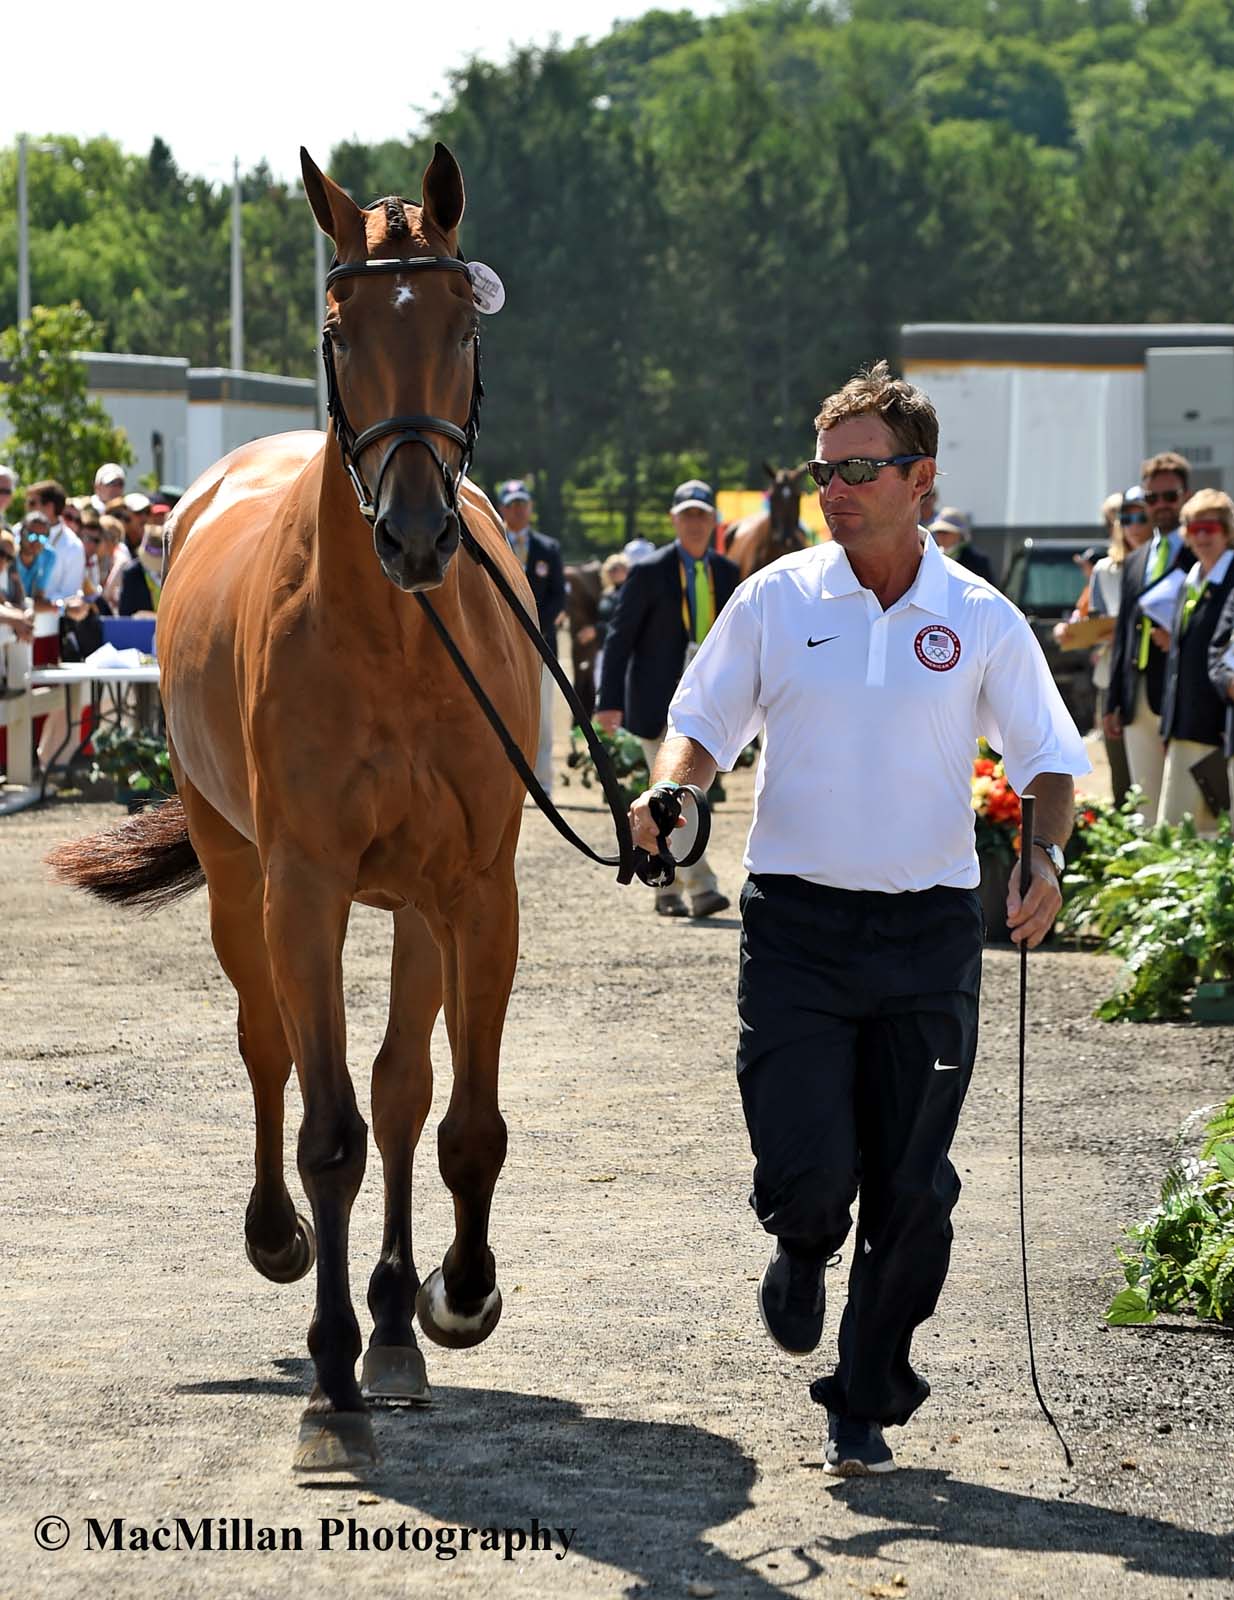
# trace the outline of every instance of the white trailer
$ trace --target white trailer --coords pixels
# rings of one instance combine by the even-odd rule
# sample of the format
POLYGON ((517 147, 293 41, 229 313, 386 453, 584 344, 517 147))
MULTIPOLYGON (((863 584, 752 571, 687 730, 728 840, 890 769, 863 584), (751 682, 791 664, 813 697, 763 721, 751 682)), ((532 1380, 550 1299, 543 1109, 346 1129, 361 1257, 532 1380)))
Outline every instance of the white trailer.
POLYGON ((1234 488, 1234 325, 1176 324, 933 324, 906 324, 901 330, 901 365, 905 376, 931 394, 940 418, 940 502, 968 510, 983 541, 998 545, 1014 534, 1095 531, 1104 496, 1136 481, 1144 455, 1165 449, 1179 449, 1194 463, 1193 485, 1234 488))

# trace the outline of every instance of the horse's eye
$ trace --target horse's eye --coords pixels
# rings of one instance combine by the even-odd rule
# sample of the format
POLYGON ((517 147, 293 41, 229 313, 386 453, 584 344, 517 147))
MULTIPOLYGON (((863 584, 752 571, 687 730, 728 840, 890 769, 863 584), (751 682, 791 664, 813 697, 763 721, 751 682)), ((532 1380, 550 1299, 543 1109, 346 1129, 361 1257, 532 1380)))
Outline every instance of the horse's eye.
POLYGON ((479 332, 478 324, 472 324, 465 332, 462 342, 464 346, 468 346, 472 345, 477 341, 479 332))

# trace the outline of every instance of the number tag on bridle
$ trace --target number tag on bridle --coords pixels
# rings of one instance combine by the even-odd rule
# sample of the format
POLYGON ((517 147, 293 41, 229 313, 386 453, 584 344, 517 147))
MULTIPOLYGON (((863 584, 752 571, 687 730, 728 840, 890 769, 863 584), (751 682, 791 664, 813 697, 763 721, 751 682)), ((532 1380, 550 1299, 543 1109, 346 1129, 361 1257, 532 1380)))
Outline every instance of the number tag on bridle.
POLYGON ((495 271, 484 263, 477 261, 469 261, 468 270, 473 287, 473 294, 476 307, 482 314, 491 315, 501 310, 505 302, 506 294, 503 283, 495 271))

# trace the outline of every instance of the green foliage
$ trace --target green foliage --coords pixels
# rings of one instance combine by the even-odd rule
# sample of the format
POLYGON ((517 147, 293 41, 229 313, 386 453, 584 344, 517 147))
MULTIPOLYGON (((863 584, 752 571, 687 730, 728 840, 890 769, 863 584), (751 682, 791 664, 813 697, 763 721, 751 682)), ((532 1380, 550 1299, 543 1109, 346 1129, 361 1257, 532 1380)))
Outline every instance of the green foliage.
POLYGON ((1165 1020, 1185 1017, 1188 1000, 1197 983, 1234 977, 1234 865, 1228 821, 1217 839, 1199 838, 1190 817, 1176 827, 1163 824, 1150 829, 1136 809, 1141 797, 1135 791, 1120 810, 1088 805, 1081 811, 1069 868, 1063 880, 1064 906, 1059 926, 1072 933, 1092 936, 1125 961, 1122 988, 1099 1005, 1095 1015, 1104 1020, 1165 1020))
POLYGON ((1194 1311, 1197 1316, 1225 1322, 1234 1321, 1234 1143, 1221 1141, 1220 1130, 1234 1127, 1234 1098, 1211 1118, 1204 1130, 1199 1158, 1175 1158, 1162 1184, 1159 1204, 1147 1219, 1126 1229, 1133 1248, 1118 1252, 1128 1287, 1116 1296, 1105 1314, 1113 1326, 1149 1322, 1160 1312, 1194 1311))
POLYGON ((165 739, 159 735, 147 732, 130 733, 107 730, 92 740, 95 759, 90 775, 93 782, 108 779, 120 790, 136 795, 173 795, 176 789, 165 739))
MULTIPOLYGON (((362 202, 393 192, 414 199, 435 136, 457 151, 469 189, 463 248, 497 268, 510 291, 506 309, 483 329, 489 390, 478 469, 490 485, 509 475, 534 477, 542 523, 575 553, 664 528, 665 488, 695 471, 727 485, 758 485, 764 456, 791 463, 807 454, 816 402, 861 363, 895 352, 901 323, 923 321, 1224 321, 1234 293, 1234 20, 1227 0, 749 0, 714 18, 657 9, 593 42, 515 51, 501 63, 477 58, 453 76, 439 109, 407 135, 313 153, 362 202)), ((228 361, 230 190, 181 171, 164 140, 133 156, 109 140, 54 137, 54 148, 30 150, 31 254, 35 295, 47 304, 76 300, 105 325, 111 349, 184 355, 196 365, 228 361)), ((318 311, 309 213, 299 190, 259 167, 243 176, 247 364, 306 377, 316 372, 318 311)), ((0 150, 0 322, 16 308, 15 154, 0 150)))
POLYGON ((124 430, 113 427, 102 404, 89 398, 87 368, 75 353, 99 346, 101 329, 77 301, 64 306, 34 306, 29 320, 0 334, 0 354, 9 365, 10 381, 0 387, 0 400, 13 431, 1 449, 25 485, 46 477, 56 478, 68 488, 92 481, 99 464, 110 459, 126 465, 135 459, 124 430))
MULTIPOLYGON (((641 743, 636 736, 621 728, 611 735, 597 726, 594 730, 611 761, 626 805, 632 804, 649 786, 649 773, 641 743)), ((571 730, 571 749, 567 759, 567 767, 578 774, 579 780, 584 788, 599 787, 599 781, 594 762, 581 729, 576 725, 571 730)))

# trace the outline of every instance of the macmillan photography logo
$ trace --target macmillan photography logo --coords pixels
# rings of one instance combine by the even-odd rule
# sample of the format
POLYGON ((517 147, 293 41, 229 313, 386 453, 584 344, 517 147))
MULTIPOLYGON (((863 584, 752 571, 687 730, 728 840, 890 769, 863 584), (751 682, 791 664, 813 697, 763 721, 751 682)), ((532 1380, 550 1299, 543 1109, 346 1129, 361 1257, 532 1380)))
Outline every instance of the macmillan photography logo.
POLYGON ((45 1516, 34 1526, 35 1542, 45 1551, 58 1551, 70 1546, 90 1552, 296 1552, 308 1549, 324 1552, 403 1552, 448 1561, 467 1551, 493 1554, 508 1562, 526 1555, 551 1554, 556 1561, 563 1561, 575 1540, 576 1529, 549 1526, 533 1516, 526 1526, 430 1526, 407 1523, 368 1525, 352 1517, 324 1517, 308 1526, 262 1524, 249 1517, 177 1518, 154 1524, 138 1523, 122 1517, 105 1518, 87 1517, 75 1529, 61 1516, 45 1516))

